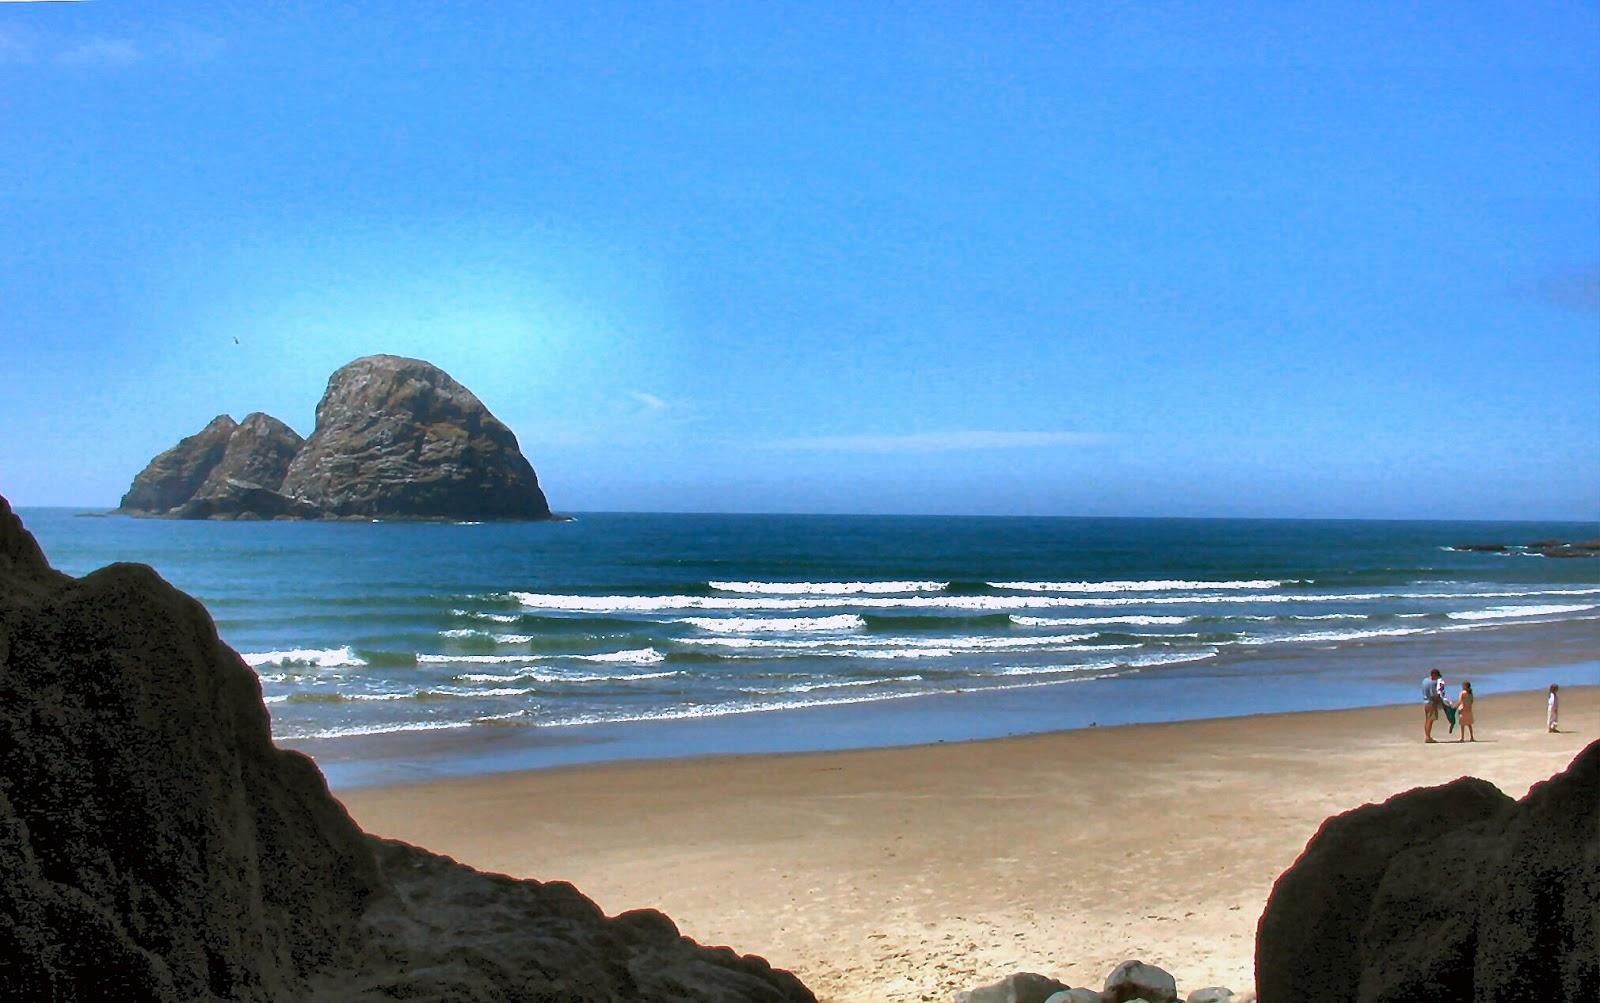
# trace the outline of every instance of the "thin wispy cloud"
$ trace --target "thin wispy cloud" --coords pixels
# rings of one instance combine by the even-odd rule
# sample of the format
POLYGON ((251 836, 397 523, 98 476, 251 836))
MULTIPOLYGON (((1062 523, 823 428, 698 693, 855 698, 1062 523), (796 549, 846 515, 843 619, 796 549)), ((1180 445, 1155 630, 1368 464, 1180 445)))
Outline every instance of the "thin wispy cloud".
POLYGON ((20 32, 0 27, 0 65, 27 62, 32 59, 32 47, 20 32))
MULTIPOLYGON (((112 36, 73 37, 38 31, 15 25, 0 25, 0 65, 51 65, 79 69, 121 69, 143 64, 199 64, 215 59, 227 46, 221 37, 181 25, 169 25, 145 32, 136 37, 112 36)), ((17 0, 0 0, 0 4, 21 2, 17 0)))
POLYGON ((95 38, 66 50, 58 55, 57 61, 67 66, 90 67, 94 66, 117 67, 129 66, 144 60, 146 52, 132 40, 120 38, 95 38))
POLYGON ((653 413, 664 411, 669 408, 669 404, 658 396, 646 392, 636 391, 628 391, 628 396, 644 406, 647 411, 653 413))
POLYGON ((1065 431, 1019 431, 961 430, 957 431, 890 435, 858 435, 803 437, 776 440, 763 444, 768 448, 788 450, 893 453, 943 452, 1042 448, 1087 445, 1103 442, 1105 437, 1097 434, 1065 431))

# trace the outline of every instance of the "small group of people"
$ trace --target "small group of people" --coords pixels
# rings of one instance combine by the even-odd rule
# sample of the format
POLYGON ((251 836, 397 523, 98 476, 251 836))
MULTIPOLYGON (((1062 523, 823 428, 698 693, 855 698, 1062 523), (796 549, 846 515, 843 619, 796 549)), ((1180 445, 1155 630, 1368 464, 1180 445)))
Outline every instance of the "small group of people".
POLYGON ((1424 732, 1426 743, 1435 743, 1432 732, 1441 712, 1446 716, 1451 731, 1456 731, 1459 725, 1458 741, 1475 741, 1473 704, 1474 696, 1470 681, 1464 681, 1457 699, 1452 702, 1446 695, 1445 683, 1439 669, 1432 669, 1423 685, 1425 707, 1424 732))
MULTIPOLYGON (((1440 670, 1432 669, 1423 685, 1425 743, 1435 743, 1432 732, 1441 712, 1447 718, 1451 731, 1459 730, 1457 741, 1475 741, 1473 704, 1474 696, 1470 681, 1463 682, 1457 699, 1452 702, 1446 695, 1446 686, 1440 670)), ((1558 733, 1559 685, 1553 684, 1549 686, 1547 706, 1547 732, 1558 733)))

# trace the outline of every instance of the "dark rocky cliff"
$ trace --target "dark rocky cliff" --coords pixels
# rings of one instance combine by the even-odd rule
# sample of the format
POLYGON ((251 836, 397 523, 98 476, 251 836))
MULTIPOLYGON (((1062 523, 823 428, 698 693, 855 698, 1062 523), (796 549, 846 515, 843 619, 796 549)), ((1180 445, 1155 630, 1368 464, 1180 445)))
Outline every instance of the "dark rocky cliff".
POLYGON ((1356 1003, 1472 1003, 1476 1001, 1579 1003, 1600 999, 1600 744, 1587 747, 1568 768, 1515 802, 1485 781, 1465 777, 1443 787, 1418 789, 1326 820, 1297 862, 1276 882, 1257 930, 1257 988, 1261 1003, 1296 1003, 1303 1000, 1347 1000, 1356 1003))
POLYGON ((311 759, 273 746, 256 676, 219 639, 206 609, 141 565, 113 565, 77 580, 49 569, 35 542, 0 497, 0 999, 207 1001, 349 1000, 720 1001, 814 1001, 798 980, 759 959, 697 946, 654 911, 609 918, 571 886, 481 874, 440 855, 362 834, 332 795, 311 759))
POLYGON ((226 414, 154 459, 134 480, 119 509, 128 514, 196 519, 346 518, 357 519, 526 520, 552 518, 532 466, 521 453, 515 435, 467 389, 437 367, 420 360, 380 355, 356 360, 335 372, 317 409, 316 429, 307 441, 278 419, 256 412, 237 425, 226 414))

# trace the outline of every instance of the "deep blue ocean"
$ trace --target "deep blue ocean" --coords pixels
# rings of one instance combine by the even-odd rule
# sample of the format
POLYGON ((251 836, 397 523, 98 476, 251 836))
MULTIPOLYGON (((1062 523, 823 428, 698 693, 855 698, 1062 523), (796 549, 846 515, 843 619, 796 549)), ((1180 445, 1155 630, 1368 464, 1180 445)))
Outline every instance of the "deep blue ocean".
POLYGON ((399 733, 519 734, 528 748, 612 747, 539 761, 673 752, 617 740, 649 722, 694 722, 669 732, 680 751, 708 752, 850 744, 969 737, 1075 724, 1074 707, 1098 723, 1408 700, 1413 664, 1444 658, 1506 673, 1555 666, 1561 679, 1593 682, 1600 631, 1600 560, 1456 552, 1452 544, 1600 537, 1595 524, 1132 519, 593 514, 565 523, 512 524, 184 522, 86 516, 67 509, 21 510, 54 565, 77 575, 114 561, 145 562, 210 608, 222 636, 259 674, 278 738, 291 743, 399 733), (1039 707, 1040 728, 1016 718, 1039 707), (852 738, 828 737, 850 721, 852 738), (1006 707, 1004 726, 987 720, 1006 707))

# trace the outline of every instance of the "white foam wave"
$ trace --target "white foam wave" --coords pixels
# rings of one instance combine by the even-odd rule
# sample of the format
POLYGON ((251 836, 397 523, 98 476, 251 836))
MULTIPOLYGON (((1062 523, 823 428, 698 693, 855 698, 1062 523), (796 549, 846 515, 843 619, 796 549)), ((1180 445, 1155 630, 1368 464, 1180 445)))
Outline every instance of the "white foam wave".
POLYGON ((416 731, 451 730, 470 727, 473 721, 432 719, 425 721, 348 725, 286 735, 288 739, 319 739, 352 737, 416 731))
POLYGON ((1383 628, 1379 629, 1335 631, 1316 631, 1298 634, 1280 635, 1247 635, 1240 638, 1238 644, 1264 644, 1310 642, 1332 642, 1380 637, 1403 636, 1429 632, 1427 628, 1383 628))
POLYGON ((834 680, 776 688, 744 687, 740 692, 766 696, 779 696, 788 694, 812 692, 819 690, 847 688, 880 685, 887 683, 922 681, 925 677, 915 674, 899 676, 887 676, 879 678, 838 681, 834 680))
POLYGON ((1117 624, 1122 625, 1148 626, 1186 623, 1192 618, 1183 616, 1140 615, 1103 617, 1043 617, 1020 615, 1011 615, 1010 620, 1018 626, 1096 626, 1117 624))
POLYGON ((666 658, 662 653, 652 648, 643 648, 611 653, 590 655, 564 656, 584 661, 605 663, 654 664, 662 661, 666 658))
POLYGON ((451 609, 452 615, 503 623, 510 623, 518 621, 521 617, 515 614, 503 614, 480 611, 473 611, 462 609, 451 609))
POLYGON ((1369 614, 1353 613, 1335 613, 1333 614, 1289 614, 1282 617, 1282 619, 1301 621, 1359 619, 1366 619, 1369 614))
POLYGON ((846 649, 838 653, 849 655, 886 649, 926 649, 946 652, 1046 647, 1068 645, 1095 637, 1095 633, 1006 637, 985 636, 928 638, 909 637, 808 639, 724 638, 698 638, 690 642, 697 646, 801 650, 846 649))
POLYGON ((931 581, 820 582, 712 581, 708 583, 712 590, 741 593, 795 595, 828 595, 891 594, 942 591, 948 586, 947 582, 931 581))
POLYGON ((1071 674, 1087 671, 1099 671, 1116 666, 1116 662, 1096 662, 1073 665, 1015 666, 995 670, 987 675, 1013 677, 1024 676, 1071 674))
MULTIPOLYGON (((427 653, 416 655, 417 662, 423 664, 497 664, 526 663, 537 660, 538 656, 527 654, 441 654, 427 653)), ((665 657, 662 653, 652 648, 643 648, 609 653, 585 655, 571 654, 553 654, 542 657, 598 662, 638 664, 650 664, 662 661, 665 657)))
POLYGON ((494 642, 502 644, 517 644, 530 642, 535 639, 535 635, 519 634, 492 634, 494 642))
POLYGON ((1216 649, 1212 648, 1200 651, 1172 654, 1163 654, 1155 653, 1139 656, 1122 663, 1135 668, 1153 667, 1172 664, 1178 664, 1208 659, 1217 655, 1216 649))
POLYGON ((865 626, 865 619, 856 614, 841 614, 833 616, 797 618, 753 618, 737 617, 715 618, 689 617, 682 621, 704 630, 725 633, 757 631, 785 631, 790 632, 857 630, 865 626))
MULTIPOLYGON (((1116 668, 1145 668, 1204 660, 1213 657, 1218 653, 1215 649, 1206 649, 1198 651, 1181 653, 1153 653, 1122 660, 1107 660, 1085 663, 1038 666, 1015 666, 998 669, 986 675, 1001 676, 1024 676, 1058 674, 1072 674, 1116 668)), ((1095 650, 1086 648, 1081 650, 1095 650)))
POLYGON ((463 638, 477 636, 489 636, 486 631, 470 628, 458 628, 440 631, 438 636, 449 638, 463 638))
POLYGON ((1033 582, 1019 581, 986 583, 992 588, 1019 591, 1086 593, 1152 592, 1219 590, 1257 590, 1280 587, 1291 582, 1282 580, 1210 581, 1170 580, 1137 580, 1097 582, 1078 581, 1072 582, 1033 582))
POLYGON ((1496 619, 1521 616, 1545 616, 1565 613, 1582 612, 1599 608, 1593 604, 1553 604, 1549 605, 1505 605, 1480 610, 1453 612, 1446 615, 1451 619, 1468 620, 1496 619))
POLYGON ((560 683, 627 682, 673 677, 682 674, 678 670, 627 674, 581 673, 561 672, 537 669, 529 670, 508 674, 471 673, 454 676, 456 682, 487 683, 528 682, 560 683))
POLYGON ((1020 596, 873 596, 784 598, 697 596, 585 596, 518 592, 513 594, 526 608, 592 612, 648 612, 703 609, 712 610, 767 611, 842 608, 902 608, 995 611, 1025 610, 1039 608, 1235 604, 1280 604, 1381 601, 1403 599, 1525 598, 1532 596, 1581 595, 1600 593, 1600 589, 1555 589, 1506 592, 1452 593, 1379 592, 1326 594, 1310 593, 1257 593, 1230 595, 1126 596, 1111 597, 1044 595, 1020 596))
POLYGON ((368 664, 353 652, 349 646, 330 649, 300 649, 277 651, 241 653, 240 657, 252 667, 271 666, 311 666, 323 668, 362 666, 368 664))
POLYGON ((559 727, 711 718, 833 706, 842 706, 957 693, 957 689, 935 689, 909 692, 872 694, 857 697, 815 698, 758 702, 725 702, 673 707, 654 711, 614 714, 584 714, 541 723, 547 727, 559 727))

